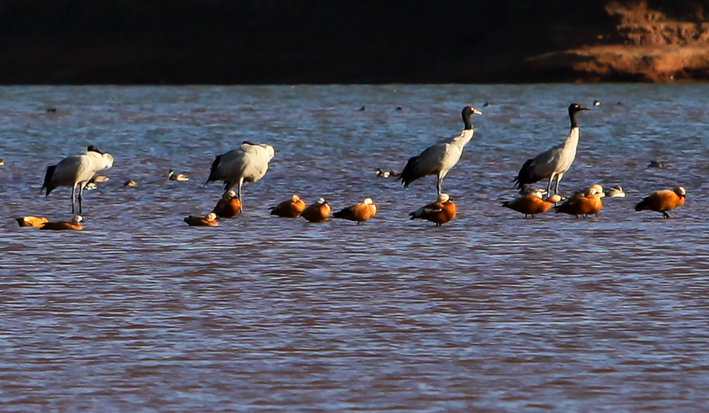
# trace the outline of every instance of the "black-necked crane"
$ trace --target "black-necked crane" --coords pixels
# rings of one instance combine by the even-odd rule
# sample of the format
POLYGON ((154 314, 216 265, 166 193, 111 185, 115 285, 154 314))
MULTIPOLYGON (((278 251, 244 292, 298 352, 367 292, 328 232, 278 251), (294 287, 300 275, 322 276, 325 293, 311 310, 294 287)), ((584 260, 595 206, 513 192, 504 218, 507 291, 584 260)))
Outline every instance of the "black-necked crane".
POLYGON ((555 190, 554 193, 558 193, 560 182, 564 175, 569 169, 575 160, 580 134, 580 129, 576 120, 576 114, 581 111, 590 109, 589 108, 572 102, 568 109, 571 126, 570 132, 563 143, 554 147, 525 162, 514 181, 517 187, 520 188, 525 185, 534 183, 542 179, 549 179, 547 190, 547 194, 551 194, 552 181, 556 180, 555 190))
POLYGON ((207 183, 220 180, 224 182, 225 192, 237 188, 237 198, 242 201, 243 207, 242 186, 245 182, 255 182, 261 179, 267 172, 269 167, 269 163, 275 155, 275 151, 272 146, 265 144, 254 144, 245 140, 239 148, 230 151, 216 157, 211 166, 210 173, 207 183))
POLYGON ((82 214, 82 200, 84 188, 97 172, 112 167, 114 160, 113 156, 107 153, 102 153, 96 146, 90 145, 85 153, 66 157, 57 164, 47 167, 43 185, 40 192, 46 188, 46 197, 57 187, 72 187, 71 195, 72 213, 75 213, 75 203, 78 198, 78 213, 82 214), (75 195, 78 188, 78 196, 75 195))
POLYGON ((411 183, 420 178, 431 175, 437 175, 437 195, 441 195, 443 179, 447 174, 458 162, 463 152, 464 147, 469 143, 475 133, 471 121, 471 116, 474 114, 482 115, 482 113, 471 106, 465 106, 462 111, 462 117, 464 124, 464 129, 460 134, 454 137, 442 140, 431 146, 426 149, 418 155, 409 159, 404 169, 398 178, 403 182, 404 187, 408 187, 411 183))

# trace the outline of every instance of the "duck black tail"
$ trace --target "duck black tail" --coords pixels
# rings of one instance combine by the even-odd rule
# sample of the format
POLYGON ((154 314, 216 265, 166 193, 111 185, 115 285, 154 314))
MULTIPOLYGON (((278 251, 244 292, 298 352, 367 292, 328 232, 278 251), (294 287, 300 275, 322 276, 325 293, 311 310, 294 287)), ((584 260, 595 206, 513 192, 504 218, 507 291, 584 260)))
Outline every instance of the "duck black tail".
POLYGON ((647 199, 644 199, 637 204, 635 206, 635 211, 640 211, 644 210, 649 209, 650 203, 649 199, 645 198, 647 199))

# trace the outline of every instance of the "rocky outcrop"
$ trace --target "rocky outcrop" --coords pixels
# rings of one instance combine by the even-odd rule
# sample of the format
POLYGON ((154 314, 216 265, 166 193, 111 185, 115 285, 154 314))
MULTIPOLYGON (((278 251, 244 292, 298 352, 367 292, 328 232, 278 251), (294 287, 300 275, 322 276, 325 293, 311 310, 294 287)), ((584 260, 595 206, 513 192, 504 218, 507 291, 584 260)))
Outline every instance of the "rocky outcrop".
POLYGON ((696 21, 678 21, 651 7, 644 0, 629 4, 611 2, 605 7, 610 18, 615 19, 619 22, 610 33, 599 34, 597 42, 582 47, 547 53, 529 58, 528 62, 535 71, 568 71, 572 73, 576 81, 603 81, 614 80, 664 82, 682 80, 709 80, 709 23, 705 23, 701 8, 697 8, 692 16, 684 16, 696 21))

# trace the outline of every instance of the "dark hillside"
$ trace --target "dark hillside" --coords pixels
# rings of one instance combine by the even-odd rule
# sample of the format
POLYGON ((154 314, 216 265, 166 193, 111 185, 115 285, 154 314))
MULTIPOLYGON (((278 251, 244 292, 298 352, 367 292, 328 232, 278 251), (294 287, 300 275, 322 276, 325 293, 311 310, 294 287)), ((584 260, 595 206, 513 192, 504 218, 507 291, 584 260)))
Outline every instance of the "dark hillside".
POLYGON ((407 1, 256 0, 144 1, 132 0, 92 1, 6 0, 0 3, 0 83, 76 84, 93 83, 139 84, 152 83, 387 83, 391 82, 442 83, 630 80, 707 79, 709 26, 704 22, 704 10, 709 11, 709 1, 671 2, 571 2, 558 0, 484 1, 455 2, 407 1), (648 53, 653 55, 669 45, 683 48, 681 60, 665 50, 658 65, 648 64, 648 53), (673 56, 682 61, 672 65, 673 56))

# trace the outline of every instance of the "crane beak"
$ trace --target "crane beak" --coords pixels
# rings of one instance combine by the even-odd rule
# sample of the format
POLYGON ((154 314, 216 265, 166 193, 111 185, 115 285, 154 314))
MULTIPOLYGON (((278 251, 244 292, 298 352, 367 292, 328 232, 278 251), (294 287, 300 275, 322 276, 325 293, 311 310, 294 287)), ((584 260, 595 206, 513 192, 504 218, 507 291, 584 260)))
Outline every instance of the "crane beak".
POLYGON ((475 114, 480 115, 484 114, 482 112, 478 110, 473 108, 473 109, 472 113, 475 114))
POLYGON ((590 108, 582 105, 579 105, 579 110, 591 110, 590 108))

